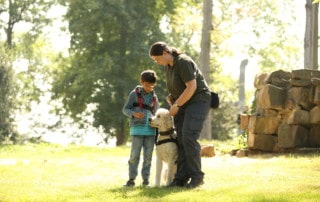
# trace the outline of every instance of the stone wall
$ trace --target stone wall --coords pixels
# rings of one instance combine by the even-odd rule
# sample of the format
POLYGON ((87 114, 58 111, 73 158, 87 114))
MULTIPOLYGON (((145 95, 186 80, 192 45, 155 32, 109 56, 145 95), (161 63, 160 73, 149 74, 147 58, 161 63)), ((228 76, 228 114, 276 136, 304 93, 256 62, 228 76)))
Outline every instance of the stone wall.
POLYGON ((270 73, 264 73, 256 75, 254 86, 256 90, 253 104, 250 114, 241 114, 240 128, 247 131, 247 144, 249 149, 255 149, 265 151, 279 151, 292 148, 311 147, 320 147, 320 71, 303 69, 301 70, 295 70, 291 72, 287 72, 281 70, 270 73))

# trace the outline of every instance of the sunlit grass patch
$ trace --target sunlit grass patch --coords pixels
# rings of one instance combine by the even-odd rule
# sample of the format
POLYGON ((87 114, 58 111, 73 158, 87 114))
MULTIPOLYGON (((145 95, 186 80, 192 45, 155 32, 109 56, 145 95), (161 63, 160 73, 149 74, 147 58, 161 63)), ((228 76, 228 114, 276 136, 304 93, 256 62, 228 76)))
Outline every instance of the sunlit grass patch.
MULTIPOLYGON (((0 147, 0 201, 136 201, 317 201, 320 196, 319 192, 320 186, 320 154, 316 152, 311 154, 261 155, 239 158, 221 153, 213 158, 202 158, 202 166, 205 173, 205 184, 197 189, 154 187, 155 169, 155 156, 154 154, 150 180, 151 187, 140 187, 142 181, 139 169, 139 174, 136 180, 136 186, 132 188, 123 187, 128 177, 128 160, 130 152, 130 147, 105 148, 85 147, 72 145, 67 147, 57 145, 42 144, 38 145, 9 145, 0 147)), ((218 150, 223 142, 215 145, 218 150)))

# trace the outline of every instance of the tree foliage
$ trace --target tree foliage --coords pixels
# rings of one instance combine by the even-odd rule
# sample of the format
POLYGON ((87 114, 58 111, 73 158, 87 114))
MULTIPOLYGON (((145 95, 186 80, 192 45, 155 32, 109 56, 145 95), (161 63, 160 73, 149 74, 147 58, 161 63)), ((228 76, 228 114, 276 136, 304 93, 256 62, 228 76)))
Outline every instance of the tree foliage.
MULTIPOLYGON (((244 1, 223 0, 214 2, 214 21, 213 42, 212 63, 215 67, 213 89, 217 89, 222 92, 222 103, 219 116, 212 116, 217 118, 213 124, 213 136, 222 138, 229 134, 235 134, 236 122, 236 114, 241 113, 238 104, 237 94, 238 92, 238 80, 233 80, 227 76, 223 76, 222 63, 221 58, 227 58, 231 59, 235 56, 239 57, 239 66, 234 66, 235 72, 240 65, 241 60, 248 58, 250 62, 256 61, 258 71, 269 72, 278 69, 291 69, 300 68, 299 63, 301 59, 302 41, 299 41, 296 34, 290 27, 294 24, 296 19, 294 14, 292 1, 279 1, 271 0, 258 2, 253 0, 244 1)), ((251 104, 248 96, 247 98, 247 105, 251 104)))
MULTIPOLYGON (((164 37, 159 28, 160 19, 164 14, 172 12, 177 2, 170 0, 160 1, 152 0, 148 1, 128 0, 99 0, 93 1, 89 0, 67 1, 68 10, 66 18, 69 22, 69 30, 71 34, 71 46, 70 50, 71 60, 70 65, 61 66, 61 70, 57 70, 57 75, 54 86, 55 97, 62 97, 64 105, 76 120, 80 115, 87 108, 88 104, 94 104, 94 124, 96 127, 103 126, 105 132, 117 136, 117 146, 125 143, 127 135, 127 118, 122 115, 121 109, 129 93, 139 81, 140 72, 144 69, 148 69, 154 67, 153 63, 148 57, 149 46, 154 42, 163 39, 164 37)), ((158 82, 158 86, 163 86, 164 83, 158 82)), ((162 88, 155 88, 160 91, 162 88)))
MULTIPOLYGON (((33 85, 34 78, 34 73, 38 71, 36 67, 28 69, 27 74, 25 74, 23 79, 16 75, 16 70, 14 69, 14 63, 18 64, 23 60, 36 59, 38 58, 32 56, 28 50, 31 50, 32 45, 44 26, 48 25, 50 21, 46 16, 48 10, 54 1, 55 0, 0 0, 0 28, 1 52, 2 59, 1 64, 1 81, 2 85, 0 85, 1 97, 5 103, 2 103, 5 108, 1 108, 1 118, 0 123, 1 127, 0 136, 9 136, 15 134, 12 132, 13 124, 13 115, 15 108, 19 104, 27 105, 30 102, 22 101, 25 97, 25 100, 30 100, 29 95, 37 90, 35 85, 33 85), (18 24, 19 26, 25 28, 24 32, 17 33, 18 24), (13 81, 16 81, 15 85, 13 85, 13 81), (17 87, 19 84, 22 88, 17 87), (24 48, 18 48, 24 46, 24 48)), ((30 68, 32 65, 29 60, 30 68)), ((25 108, 20 106, 19 106, 19 108, 25 108)), ((21 67, 19 65, 15 67, 21 67)))
POLYGON ((6 43, 10 48, 14 42, 14 28, 20 23, 24 23, 25 27, 30 27, 29 30, 26 30, 29 36, 36 36, 40 33, 42 28, 47 25, 51 21, 46 16, 50 6, 56 1, 52 0, 11 0, 5 1, 7 0, 0 0, 0 14, 2 13, 7 17, 0 18, 0 28, 5 30, 6 36, 6 43))
POLYGON ((244 44, 246 48, 246 53, 250 56, 257 59, 260 70, 263 71, 269 72, 276 69, 283 69, 287 70, 301 68, 302 63, 299 60, 302 54, 301 47, 303 45, 302 41, 299 41, 295 32, 289 27, 295 24, 296 20, 296 16, 293 9, 295 1, 285 0, 284 1, 270 0, 257 2, 253 0, 249 0, 247 1, 237 1, 238 3, 235 9, 237 14, 236 23, 242 25, 244 30, 249 33, 250 39, 244 44))

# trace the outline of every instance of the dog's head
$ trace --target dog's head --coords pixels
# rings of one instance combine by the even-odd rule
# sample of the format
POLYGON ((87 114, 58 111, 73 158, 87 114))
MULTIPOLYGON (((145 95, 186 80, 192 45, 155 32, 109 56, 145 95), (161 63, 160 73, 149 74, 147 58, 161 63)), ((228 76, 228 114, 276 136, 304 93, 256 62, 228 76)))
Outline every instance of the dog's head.
POLYGON ((155 116, 154 116, 148 120, 150 120, 150 126, 153 127, 158 128, 160 132, 163 131, 167 131, 173 128, 173 120, 171 116, 170 117, 169 112, 168 110, 164 108, 161 108, 157 110, 155 116))

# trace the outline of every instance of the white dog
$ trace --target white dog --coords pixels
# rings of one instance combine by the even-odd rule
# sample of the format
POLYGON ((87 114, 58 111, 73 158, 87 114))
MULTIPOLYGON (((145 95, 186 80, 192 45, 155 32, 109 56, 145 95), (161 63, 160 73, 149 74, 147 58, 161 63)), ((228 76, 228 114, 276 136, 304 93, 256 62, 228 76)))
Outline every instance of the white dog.
POLYGON ((161 176, 165 175, 163 171, 163 165, 166 164, 167 166, 167 175, 165 176, 166 180, 166 185, 168 185, 172 182, 176 172, 177 168, 176 162, 178 157, 178 149, 176 139, 176 135, 174 131, 173 124, 173 118, 169 114, 169 110, 161 108, 156 111, 155 117, 150 118, 150 126, 157 128, 159 133, 156 144, 156 173, 155 186, 160 186, 161 176))

